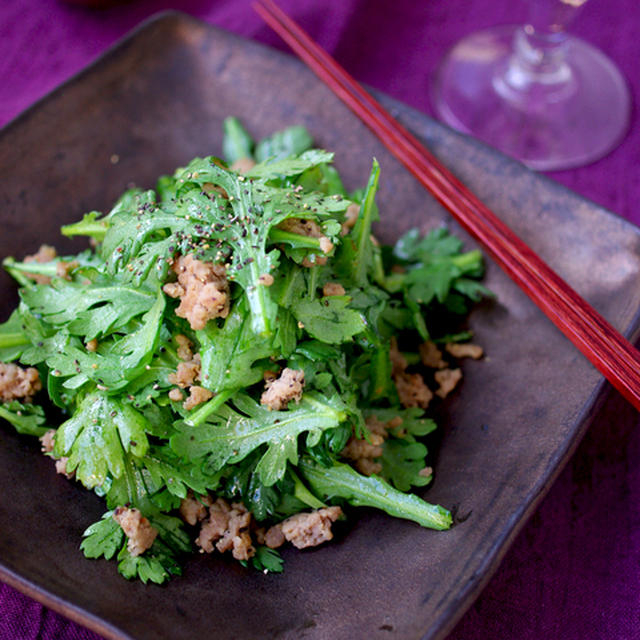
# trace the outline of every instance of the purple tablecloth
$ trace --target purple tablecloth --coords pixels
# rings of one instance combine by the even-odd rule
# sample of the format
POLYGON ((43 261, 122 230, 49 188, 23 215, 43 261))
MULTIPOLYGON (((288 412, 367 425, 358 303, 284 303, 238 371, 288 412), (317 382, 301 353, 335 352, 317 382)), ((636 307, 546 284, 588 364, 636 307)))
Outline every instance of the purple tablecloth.
MULTIPOLYGON (((640 638, 640 432, 636 412, 615 398, 600 414, 574 456, 518 538, 484 592, 455 628, 448 640, 501 638, 505 640, 552 639, 578 640, 595 639, 622 640, 640 638)), ((500 23, 515 23, 523 19, 526 3, 509 0, 322 0, 280 0, 280 4, 357 78, 429 114, 428 80, 442 54, 460 37, 476 29, 500 23)), ((106 10, 67 5, 57 0, 6 0, 0 3, 0 127, 96 57, 124 33, 157 10, 177 8, 234 32, 281 48, 281 44, 251 9, 249 0, 143 0, 123 2, 106 10)), ((635 105, 630 132, 620 146, 607 157, 588 167, 551 174, 552 179, 640 225, 640 125, 637 107, 640 103, 640 8, 637 0, 592 0, 575 22, 572 31, 606 52, 619 66, 631 85, 635 105)), ((0 583, 0 639, 95 640, 99 637, 0 583)))

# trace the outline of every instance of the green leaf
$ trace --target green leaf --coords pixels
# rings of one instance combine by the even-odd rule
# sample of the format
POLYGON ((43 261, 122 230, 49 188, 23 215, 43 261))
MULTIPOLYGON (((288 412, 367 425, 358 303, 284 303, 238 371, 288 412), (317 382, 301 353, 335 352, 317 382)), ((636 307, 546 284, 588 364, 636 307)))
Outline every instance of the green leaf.
POLYGON ((93 211, 84 215, 81 221, 61 227, 61 234, 67 237, 80 236, 86 236, 91 237, 100 242, 103 240, 109 225, 108 221, 104 219, 98 219, 101 213, 96 211, 93 211))
POLYGON ((22 327, 22 318, 17 308, 5 323, 0 324, 0 362, 9 362, 19 358, 25 347, 30 341, 22 327))
POLYGON ((0 417, 11 423, 17 432, 21 434, 37 436, 41 436, 49 429, 44 425, 45 421, 44 409, 41 406, 33 404, 23 404, 15 400, 10 402, 0 404, 0 417))
POLYGON ((323 150, 313 149, 304 152, 298 156, 290 156, 277 160, 270 160, 256 165, 245 175, 250 178, 259 178, 265 180, 270 180, 282 177, 295 176, 300 174, 320 164, 328 163, 332 162, 334 154, 323 150))
POLYGON ((350 300, 349 296, 331 296, 321 299, 301 298, 293 301, 291 310, 298 321, 302 323, 306 332, 316 339, 329 344, 337 344, 348 341, 355 335, 364 331, 366 327, 363 317, 358 311, 348 308, 350 300))
POLYGON ((375 197, 378 187, 380 172, 379 163, 374 159, 372 168, 357 221, 353 229, 344 239, 336 259, 336 268, 345 276, 340 280, 344 281, 351 280, 356 286, 360 287, 368 285, 368 275, 374 271, 374 246, 371 240, 371 231, 372 223, 379 218, 375 201, 375 197))
POLYGON ((251 559, 251 563, 254 568, 265 573, 281 573, 283 570, 283 559, 278 551, 262 545, 257 545, 255 554, 251 559))
POLYGON ((157 294, 152 291, 120 284, 84 284, 57 279, 49 285, 37 285, 21 292, 22 299, 32 312, 40 315, 45 322, 56 327, 64 327, 70 334, 82 336, 89 340, 123 328, 134 318, 147 312, 157 300, 157 294))
POLYGON ((143 554, 135 557, 130 554, 125 545, 118 554, 118 571, 124 577, 130 580, 136 578, 140 579, 143 583, 152 582, 158 584, 164 583, 173 575, 182 575, 182 569, 169 547, 156 539, 151 548, 143 554))
POLYGON ((286 158, 292 155, 296 155, 302 153, 311 147, 313 143, 311 136, 305 128, 301 126, 293 126, 275 133, 261 140, 257 145, 255 151, 255 160, 260 163, 270 160, 274 161, 286 158))
POLYGON ((153 445, 144 457, 142 463, 156 486, 164 486, 171 494, 180 498, 186 498, 189 488, 198 494, 204 494, 208 491, 214 491, 219 484, 220 474, 208 474, 199 466, 180 459, 175 454, 168 446, 157 447, 153 445))
POLYGON ((306 392, 298 405, 292 405, 287 411, 271 411, 242 394, 238 394, 232 399, 238 411, 223 407, 208 423, 193 428, 181 422, 176 425, 178 433, 171 438, 171 447, 180 456, 193 460, 204 458, 211 473, 222 469, 226 464, 240 461, 250 453, 263 445, 267 447, 258 464, 256 470, 263 485, 270 486, 283 477, 288 461, 296 465, 298 457, 298 435, 306 431, 331 429, 346 419, 345 408, 338 396, 326 399, 313 392, 306 392))
POLYGON ((43 361, 59 376, 64 377, 70 376, 63 385, 68 389, 77 389, 91 379, 111 393, 127 386, 129 382, 144 372, 147 365, 151 362, 158 343, 161 327, 161 321, 165 304, 165 297, 159 292, 153 305, 141 319, 138 328, 125 336, 116 336, 100 344, 96 352, 89 352, 79 339, 61 330, 52 336, 40 341, 36 346, 24 351, 23 361, 31 365, 43 361))
POLYGON ((227 117, 223 122, 224 135, 222 148, 225 158, 230 165, 238 160, 244 158, 253 158, 252 154, 254 145, 254 141, 238 119, 234 117, 227 117))
POLYGON ((380 460, 382 467, 381 475, 401 491, 409 491, 412 486, 424 486, 430 482, 431 476, 420 475, 420 471, 426 468, 426 462, 427 448, 420 442, 409 442, 401 438, 388 437, 383 444, 383 454, 380 460))
POLYGON ((122 547, 124 539, 124 534, 122 529, 118 523, 113 519, 113 511, 111 510, 103 515, 101 520, 93 524, 84 531, 83 536, 83 540, 80 546, 86 558, 98 558, 103 557, 110 560, 122 547))
POLYGON ((272 355, 271 341, 267 337, 256 336, 252 328, 251 319, 243 305, 236 304, 220 328, 214 323, 208 323, 204 330, 196 332, 200 345, 202 386, 218 393, 223 390, 245 387, 260 381, 263 375, 263 367, 254 367, 254 362, 272 355))
POLYGON ((99 486, 105 482, 108 473, 117 478, 121 477, 125 470, 125 452, 129 452, 138 457, 144 456, 148 449, 148 441, 146 435, 147 421, 143 415, 117 398, 109 397, 103 393, 97 392, 86 396, 72 417, 61 425, 56 434, 54 450, 55 457, 68 456, 67 468, 69 472, 75 470, 77 478, 88 488, 99 486))
POLYGON ((450 512, 441 506, 429 504, 414 494, 407 494, 395 489, 382 479, 374 475, 368 477, 360 474, 347 464, 335 463, 331 468, 325 468, 306 459, 302 459, 299 464, 299 469, 315 493, 324 496, 328 499, 336 497, 345 499, 350 505, 373 507, 384 511, 392 516, 411 520, 425 527, 441 530, 450 528, 452 520, 450 512))

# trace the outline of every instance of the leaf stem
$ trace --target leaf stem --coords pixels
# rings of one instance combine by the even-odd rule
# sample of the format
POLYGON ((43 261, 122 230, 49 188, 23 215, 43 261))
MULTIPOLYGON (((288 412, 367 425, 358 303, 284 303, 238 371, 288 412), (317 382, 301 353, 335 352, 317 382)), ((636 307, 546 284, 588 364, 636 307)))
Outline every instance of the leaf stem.
POLYGON ((220 392, 197 410, 187 418, 185 419, 185 423, 191 426, 197 426, 205 422, 207 418, 228 400, 238 389, 227 389, 220 392))

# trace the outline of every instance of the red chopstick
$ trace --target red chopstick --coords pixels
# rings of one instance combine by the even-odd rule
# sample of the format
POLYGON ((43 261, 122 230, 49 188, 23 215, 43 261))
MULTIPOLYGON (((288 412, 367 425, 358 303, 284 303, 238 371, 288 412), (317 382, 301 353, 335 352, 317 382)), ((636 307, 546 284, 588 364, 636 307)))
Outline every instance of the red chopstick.
POLYGON ((640 410, 640 352, 635 348, 546 264, 508 227, 439 161, 406 129, 401 125, 328 54, 323 50, 290 18, 271 0, 257 0, 254 7, 268 25, 272 27, 304 62, 352 109, 386 146, 469 233, 479 240, 502 268, 628 401, 640 410))

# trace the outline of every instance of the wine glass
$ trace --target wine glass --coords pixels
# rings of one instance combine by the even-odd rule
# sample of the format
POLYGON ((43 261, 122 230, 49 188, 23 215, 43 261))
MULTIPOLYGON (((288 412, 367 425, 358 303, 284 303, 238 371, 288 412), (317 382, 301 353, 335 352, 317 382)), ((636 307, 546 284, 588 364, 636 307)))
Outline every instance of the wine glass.
POLYGON ((441 62, 432 85, 433 106, 440 119, 456 129, 473 135, 536 170, 554 170, 581 166, 602 157, 622 140, 629 123, 631 100, 626 82, 612 61, 591 45, 566 33, 566 28, 587 0, 530 0, 529 20, 525 25, 496 27, 471 34, 456 44, 441 62))

